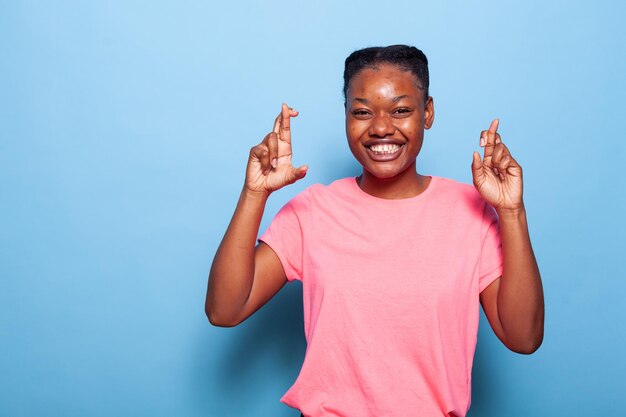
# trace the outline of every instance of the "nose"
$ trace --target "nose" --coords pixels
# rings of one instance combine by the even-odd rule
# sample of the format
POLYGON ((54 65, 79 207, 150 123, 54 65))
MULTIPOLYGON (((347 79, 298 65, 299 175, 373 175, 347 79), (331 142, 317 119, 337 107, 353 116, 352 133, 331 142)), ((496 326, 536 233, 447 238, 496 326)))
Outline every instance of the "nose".
POLYGON ((371 121, 369 132, 369 136, 385 137, 391 135, 395 133, 395 128, 393 124, 391 119, 388 114, 375 114, 371 121))

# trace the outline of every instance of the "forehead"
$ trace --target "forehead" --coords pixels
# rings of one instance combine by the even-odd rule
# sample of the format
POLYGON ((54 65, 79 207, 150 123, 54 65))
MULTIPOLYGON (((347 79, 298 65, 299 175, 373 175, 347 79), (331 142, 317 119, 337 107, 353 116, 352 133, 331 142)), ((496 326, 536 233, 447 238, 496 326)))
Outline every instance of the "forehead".
POLYGON ((396 96, 401 95, 408 95, 417 98, 421 98, 423 93, 419 80, 412 72, 393 65, 385 64, 373 67, 366 68, 355 74, 350 82, 347 94, 348 97, 360 97, 365 95, 380 94, 386 95, 391 94, 396 96))

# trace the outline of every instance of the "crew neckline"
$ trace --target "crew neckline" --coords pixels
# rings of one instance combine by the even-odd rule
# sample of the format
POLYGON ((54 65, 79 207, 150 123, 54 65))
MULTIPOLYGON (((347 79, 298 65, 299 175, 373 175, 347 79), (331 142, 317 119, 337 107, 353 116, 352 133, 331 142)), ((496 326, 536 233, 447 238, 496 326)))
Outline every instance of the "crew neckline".
POLYGON ((392 204, 401 204, 412 203, 418 201, 422 199, 431 192, 436 185, 439 180, 439 177, 433 175, 429 175, 431 179, 426 189, 419 194, 415 196, 405 198, 397 199, 388 199, 374 196, 362 190, 359 186, 357 182, 357 177, 349 177, 349 182, 352 188, 354 188, 356 193, 362 198, 370 201, 374 201, 379 203, 392 204))

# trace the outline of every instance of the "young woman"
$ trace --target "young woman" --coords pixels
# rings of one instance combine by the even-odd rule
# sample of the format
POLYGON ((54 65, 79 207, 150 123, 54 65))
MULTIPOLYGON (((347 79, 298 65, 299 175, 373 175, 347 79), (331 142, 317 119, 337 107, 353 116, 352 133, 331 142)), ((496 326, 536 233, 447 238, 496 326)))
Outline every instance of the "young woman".
POLYGON ((435 176, 419 175, 415 166, 426 130, 434 123, 434 102, 428 94, 429 78, 426 56, 414 47, 396 45, 355 51, 346 60, 344 79, 346 134, 351 151, 363 168, 362 175, 308 188, 283 206, 257 244, 257 234, 267 199, 272 192, 305 177, 307 167, 292 167, 290 121, 299 113, 284 104, 272 130, 260 144, 251 149, 244 186, 235 213, 215 257, 209 277, 206 311, 211 323, 220 326, 236 326, 265 304, 288 280, 302 280, 307 350, 300 375, 281 401, 308 417, 329 416, 465 416, 470 404, 471 371, 481 304, 496 335, 511 351, 533 353, 542 343, 544 314, 541 279, 530 242, 522 194, 522 170, 497 133, 498 119, 479 135, 484 157, 475 151, 471 165, 474 186, 435 176))

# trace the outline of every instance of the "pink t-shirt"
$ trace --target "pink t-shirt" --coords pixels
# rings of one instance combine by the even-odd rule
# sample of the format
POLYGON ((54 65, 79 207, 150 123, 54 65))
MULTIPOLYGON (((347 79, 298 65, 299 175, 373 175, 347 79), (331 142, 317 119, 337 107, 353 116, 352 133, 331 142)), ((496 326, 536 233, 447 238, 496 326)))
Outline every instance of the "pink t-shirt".
POLYGON ((479 320, 479 293, 502 274, 502 256, 497 215, 472 186, 434 175, 428 188, 418 196, 399 200, 380 199, 363 192, 353 178, 344 178, 326 186, 314 184, 288 202, 280 211, 260 239, 271 247, 281 260, 288 280, 301 280, 303 285, 304 325, 307 348, 302 368, 294 384, 281 399, 283 403, 300 410, 307 417, 356 417, 465 416, 470 405, 471 373, 479 320))

